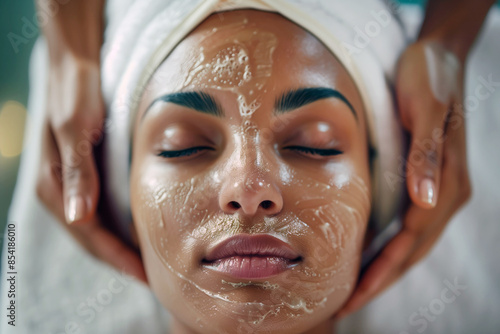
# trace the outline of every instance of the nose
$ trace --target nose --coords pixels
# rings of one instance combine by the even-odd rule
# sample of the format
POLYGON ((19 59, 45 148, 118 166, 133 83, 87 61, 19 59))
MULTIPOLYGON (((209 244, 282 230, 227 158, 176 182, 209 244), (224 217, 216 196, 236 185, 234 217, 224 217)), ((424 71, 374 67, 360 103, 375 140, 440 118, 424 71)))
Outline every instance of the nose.
POLYGON ((283 199, 280 190, 272 180, 271 176, 263 173, 245 173, 240 170, 239 177, 234 177, 235 173, 229 173, 226 180, 223 184, 219 198, 219 203, 220 207, 225 213, 232 214, 239 212, 243 214, 251 216, 259 214, 270 216, 281 212, 283 205, 283 199))

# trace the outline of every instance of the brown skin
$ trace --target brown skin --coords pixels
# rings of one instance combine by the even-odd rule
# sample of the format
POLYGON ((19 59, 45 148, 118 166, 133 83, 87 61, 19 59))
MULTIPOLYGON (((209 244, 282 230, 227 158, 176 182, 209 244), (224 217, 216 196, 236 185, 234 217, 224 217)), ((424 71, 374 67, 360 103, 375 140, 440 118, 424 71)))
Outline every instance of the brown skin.
POLYGON ((174 333, 266 332, 271 333, 326 333, 332 330, 331 316, 343 305, 351 293, 357 280, 362 243, 370 211, 370 186, 366 127, 362 102, 352 79, 336 59, 316 38, 277 14, 248 10, 224 13, 224 21, 217 15, 211 16, 180 43, 154 74, 140 104, 134 133, 131 178, 131 204, 141 250, 151 288, 162 303, 174 316, 174 333), (297 266, 271 278, 256 280, 250 286, 232 287, 221 280, 237 283, 244 282, 206 268, 201 264, 209 248, 223 239, 239 233, 270 233, 286 240, 304 258, 297 266), (272 116, 275 100, 284 92, 301 87, 328 87, 338 90, 350 101, 357 113, 357 119, 345 103, 335 98, 320 100, 279 116, 272 116), (220 105, 226 117, 220 118, 171 103, 157 102, 145 113, 156 97, 179 91, 202 91, 212 96, 220 105), (237 92, 229 91, 241 78, 242 65, 234 71, 226 71, 214 87, 212 71, 199 70, 200 49, 205 57, 200 66, 218 64, 229 49, 237 53, 246 49, 251 79, 242 83, 237 92), (200 146, 209 148, 181 158, 166 158, 158 155, 161 151, 182 150, 200 146), (319 156, 294 150, 292 146, 342 150, 342 155, 319 156), (241 116, 237 97, 243 95, 249 105, 254 99, 259 106, 251 116, 241 116), (275 46, 271 58, 261 56, 260 45, 275 46), (259 65, 272 64, 269 76, 258 76, 259 65), (264 281, 278 285, 278 289, 262 289, 264 281), (300 300, 304 300, 303 308, 292 309, 300 300), (262 319, 258 325, 249 322, 262 319), (208 295, 222 296, 225 300, 208 295))

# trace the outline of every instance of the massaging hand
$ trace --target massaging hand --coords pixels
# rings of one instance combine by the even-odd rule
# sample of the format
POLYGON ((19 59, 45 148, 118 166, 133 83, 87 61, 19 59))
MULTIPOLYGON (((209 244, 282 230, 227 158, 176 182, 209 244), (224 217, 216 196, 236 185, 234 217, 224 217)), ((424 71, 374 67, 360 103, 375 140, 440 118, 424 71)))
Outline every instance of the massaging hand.
POLYGON ((145 273, 139 256, 118 238, 103 227, 96 213, 99 191, 99 182, 94 155, 94 147, 101 141, 103 121, 105 113, 100 90, 100 49, 102 44, 104 0, 69 1, 62 6, 51 0, 37 0, 36 5, 42 16, 52 13, 46 23, 40 26, 48 46, 50 63, 48 71, 49 75, 46 111, 43 134, 40 171, 38 176, 37 193, 41 200, 52 212, 83 247, 98 258, 122 271, 145 281, 145 273))
POLYGON ((445 228, 449 220, 470 197, 471 189, 467 166, 465 134, 465 116, 462 108, 463 66, 457 58, 437 43, 422 40, 410 46, 400 58, 396 86, 397 100, 403 126, 411 136, 410 152, 407 158, 406 175, 407 188, 412 202, 404 215, 402 229, 390 242, 368 268, 351 298, 338 316, 339 318, 358 309, 398 279, 414 264, 423 258, 431 249, 445 228))
POLYGON ((102 129, 104 114, 104 108, 100 91, 100 78, 99 65, 91 61, 76 57, 67 53, 62 56, 59 61, 51 61, 49 72, 47 111, 44 124, 40 171, 38 176, 37 191, 39 197, 81 245, 96 257, 110 264, 116 268, 145 282, 146 278, 140 257, 117 237, 103 227, 96 214, 96 209, 99 192, 99 182, 94 155, 94 148, 102 139, 102 129))

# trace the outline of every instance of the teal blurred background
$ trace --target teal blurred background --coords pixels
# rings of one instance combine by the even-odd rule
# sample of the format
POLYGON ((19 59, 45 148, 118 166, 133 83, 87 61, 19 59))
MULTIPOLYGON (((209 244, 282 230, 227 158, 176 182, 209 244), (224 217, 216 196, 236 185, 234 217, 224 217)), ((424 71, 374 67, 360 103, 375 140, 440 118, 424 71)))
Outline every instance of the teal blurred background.
MULTIPOLYGON (((38 35, 37 23, 33 0, 1 0, 0 5, 0 65, 0 229, 2 233, 7 222, 8 210, 16 180, 22 145, 22 140, 24 133, 24 124, 27 116, 26 109, 29 91, 28 80, 28 66, 31 50, 38 35)), ((399 2, 422 5, 425 0, 407 0, 399 2)), ((0 238, 0 250, 2 245, 3 238, 0 238)))
MULTIPOLYGON (((16 180, 24 132, 24 125, 26 118, 26 108, 29 90, 28 83, 28 68, 30 53, 38 35, 37 22, 34 16, 34 0, 0 0, 0 7, 0 131, 0 229, 2 237, 4 228, 7 222, 7 214, 16 180), (16 41, 17 49, 13 48, 11 40, 18 36, 23 38, 16 41), (24 30, 26 37, 23 37, 23 26, 30 26, 24 30)), ((3 242, 3 236, 0 240, 0 247, 3 242)))

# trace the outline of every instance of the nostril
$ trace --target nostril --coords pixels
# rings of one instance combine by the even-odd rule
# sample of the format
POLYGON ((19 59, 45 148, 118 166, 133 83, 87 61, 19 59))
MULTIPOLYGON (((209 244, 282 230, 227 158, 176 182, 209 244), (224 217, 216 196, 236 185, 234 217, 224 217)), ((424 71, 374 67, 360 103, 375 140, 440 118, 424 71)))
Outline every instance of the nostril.
POLYGON ((272 207, 273 206, 273 202, 269 200, 266 200, 262 202, 261 205, 263 209, 268 209, 272 207))
POLYGON ((241 207, 240 204, 234 201, 232 201, 228 204, 235 209, 239 209, 241 207))

